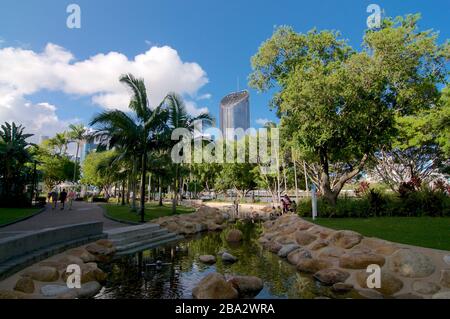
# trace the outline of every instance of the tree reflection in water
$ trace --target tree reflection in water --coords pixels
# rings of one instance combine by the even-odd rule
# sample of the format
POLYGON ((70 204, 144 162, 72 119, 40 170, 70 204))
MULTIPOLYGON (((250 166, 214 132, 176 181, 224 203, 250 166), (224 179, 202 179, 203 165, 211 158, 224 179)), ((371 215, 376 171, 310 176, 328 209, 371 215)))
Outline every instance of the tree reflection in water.
POLYGON ((257 241, 262 230, 261 225, 251 223, 240 222, 231 225, 222 232, 211 232, 195 236, 179 242, 173 245, 147 250, 118 259, 103 267, 109 274, 105 289, 96 298, 124 299, 133 298, 152 298, 159 299, 192 298, 191 291, 205 275, 211 272, 218 272, 228 276, 235 274, 244 275, 253 275, 261 278, 264 282, 264 288, 255 298, 313 298, 319 296, 325 296, 333 298, 356 297, 352 295, 334 294, 328 287, 324 287, 316 283, 311 277, 298 273, 294 267, 274 254, 262 249, 261 245, 257 241), (206 265, 199 262, 198 257, 206 254, 215 255, 224 249, 239 258, 235 264, 223 264, 219 257, 215 265, 206 265), (243 233, 243 241, 239 244, 231 244, 225 241, 225 234, 232 228, 239 228, 243 233), (159 267, 147 266, 158 260, 166 264, 159 267))

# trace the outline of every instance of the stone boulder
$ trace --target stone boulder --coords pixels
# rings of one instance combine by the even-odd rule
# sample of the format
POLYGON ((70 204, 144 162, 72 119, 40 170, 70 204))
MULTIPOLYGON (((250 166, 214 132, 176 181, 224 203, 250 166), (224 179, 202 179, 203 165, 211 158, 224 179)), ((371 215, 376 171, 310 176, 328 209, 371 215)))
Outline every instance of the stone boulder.
POLYGON ((450 291, 445 291, 437 293, 432 296, 432 299, 450 299, 450 291))
POLYGON ((441 272, 440 283, 443 287, 450 288, 450 269, 442 269, 441 272))
POLYGON ((241 231, 237 229, 231 229, 233 230, 229 231, 226 237, 226 241, 234 243, 239 242, 243 240, 243 235, 241 231))
POLYGON ((343 230, 341 231, 337 231, 329 236, 329 238, 330 242, 334 244, 336 246, 346 249, 352 248, 354 246, 360 243, 363 238, 364 237, 360 234, 356 232, 347 230, 343 230))
POLYGON ((221 257, 222 261, 228 263, 233 263, 237 261, 238 259, 238 258, 229 253, 225 252, 221 255, 221 257))
POLYGON ((19 278, 14 287, 14 290, 17 291, 28 294, 30 294, 34 293, 35 289, 34 281, 31 278, 27 277, 21 277, 23 278, 19 278))
POLYGON ((94 255, 93 255, 83 248, 75 248, 68 251, 67 250, 67 255, 73 256, 79 258, 84 262, 92 262, 96 260, 94 255))
POLYGON ((76 288, 72 289, 68 288, 67 285, 63 285, 58 284, 54 285, 48 285, 42 286, 40 290, 42 295, 46 297, 55 297, 59 295, 68 293, 71 291, 76 291, 76 288))
POLYGON ((82 284, 80 289, 77 289, 77 297, 80 298, 91 298, 98 294, 102 288, 102 287, 99 282, 94 281, 90 281, 90 282, 83 284, 82 284))
POLYGON ((353 285, 352 284, 348 284, 339 282, 334 284, 333 285, 331 289, 335 292, 340 293, 346 293, 352 290, 353 289, 353 285))
MULTIPOLYGON (((107 275, 107 274, 100 269, 98 267, 96 263, 88 263, 81 265, 81 282, 82 284, 93 281, 104 282, 106 281, 107 275)), ((61 275, 61 279, 65 282, 66 282, 68 277, 71 273, 69 273, 65 271, 63 271, 61 275)))
POLYGON ((332 285, 339 282, 345 282, 350 275, 348 272, 342 270, 336 269, 322 269, 314 274, 313 277, 317 280, 323 284, 328 285, 332 285))
POLYGON ((5 299, 25 299, 26 297, 26 295, 18 291, 0 290, 0 300, 5 299))
POLYGON ((264 285, 262 279, 255 276, 233 276, 229 281, 238 292, 241 297, 253 297, 257 295, 262 290, 264 285))
POLYGON ((204 277, 193 290, 192 294, 195 299, 238 299, 238 292, 231 283, 226 281, 223 275, 216 273, 211 273, 204 277))
POLYGON ((94 244, 87 245, 85 249, 91 254, 95 256, 96 260, 96 261, 103 262, 107 262, 111 261, 112 258, 116 251, 115 247, 107 247, 103 245, 100 245, 96 243, 92 243, 94 244))
POLYGON ((304 246, 308 245, 317 239, 317 236, 311 234, 305 231, 296 231, 294 235, 297 243, 302 246, 304 246))
MULTIPOLYGON (((385 271, 381 271, 381 283, 380 288, 373 288, 382 294, 390 296, 396 293, 402 289, 404 285, 402 281, 393 275, 385 271)), ((370 274, 365 271, 361 271, 356 274, 356 279, 359 285, 363 288, 368 288, 367 283, 367 279, 370 274)))
POLYGON ((298 249, 297 249, 288 254, 287 258, 289 263, 294 264, 292 265, 297 265, 300 259, 308 259, 312 257, 312 256, 308 249, 302 248, 298 249))
POLYGON ((282 245, 274 241, 270 241, 265 245, 268 250, 273 253, 276 253, 277 255, 278 251, 282 248, 282 245))
POLYGON ((446 255, 443 257, 443 261, 448 265, 450 265, 450 255, 446 255))
POLYGON ((385 264, 385 258, 381 255, 376 254, 372 253, 358 253, 360 252, 352 253, 349 252, 343 255, 339 259, 339 267, 343 268, 354 269, 366 269, 368 265, 375 264, 381 267, 385 264))
POLYGON ((112 241, 105 239, 101 239, 94 242, 98 245, 103 246, 107 248, 111 248, 115 247, 114 243, 112 241))
POLYGON ((55 281, 59 279, 59 273, 57 269, 53 267, 43 266, 36 266, 24 272, 23 275, 24 277, 28 277, 34 280, 44 282, 51 282, 55 281))
POLYGON ((329 241, 327 240, 321 239, 317 239, 317 240, 311 243, 308 248, 311 250, 317 250, 325 247, 329 245, 329 241))
POLYGON ((432 282, 420 281, 415 281, 414 283, 413 281, 412 287, 413 291, 418 292, 416 293, 424 294, 428 295, 433 294, 439 291, 440 289, 439 285, 436 284, 432 282))
POLYGON ((405 277, 415 278, 419 278, 426 277, 434 273, 436 268, 431 259, 427 256, 419 252, 409 249, 398 249, 390 258, 389 265, 389 269, 393 272, 405 277))
POLYGON ((331 268, 332 266, 331 262, 327 260, 323 259, 311 258, 300 258, 297 263, 297 270, 301 272, 308 273, 316 273, 324 269, 331 268))
POLYGON ((278 252, 278 256, 284 258, 286 258, 288 254, 289 254, 294 251, 300 248, 301 247, 295 244, 289 244, 287 245, 283 245, 281 249, 278 252))
POLYGON ((338 258, 344 254, 345 252, 345 250, 339 247, 331 246, 327 247, 325 247, 320 250, 318 254, 319 257, 322 258, 338 258))
POLYGON ((207 264, 212 264, 216 263, 216 259, 215 256, 211 255, 203 255, 199 256, 199 259, 202 263, 207 264))

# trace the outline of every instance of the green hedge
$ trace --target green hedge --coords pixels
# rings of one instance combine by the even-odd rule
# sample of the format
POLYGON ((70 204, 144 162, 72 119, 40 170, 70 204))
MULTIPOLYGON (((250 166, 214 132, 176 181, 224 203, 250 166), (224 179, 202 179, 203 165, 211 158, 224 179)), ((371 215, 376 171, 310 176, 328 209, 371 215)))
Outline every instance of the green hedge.
MULTIPOLYGON (((426 216, 450 216, 450 198, 441 192, 434 192, 430 190, 425 190, 413 192, 402 198, 394 195, 388 195, 372 190, 361 198, 339 198, 335 207, 331 206, 321 198, 318 199, 318 211, 320 217, 363 217, 386 216, 409 216, 413 217, 426 216)), ((298 214, 303 217, 311 217, 311 200, 307 199, 300 202, 297 209, 298 214)))

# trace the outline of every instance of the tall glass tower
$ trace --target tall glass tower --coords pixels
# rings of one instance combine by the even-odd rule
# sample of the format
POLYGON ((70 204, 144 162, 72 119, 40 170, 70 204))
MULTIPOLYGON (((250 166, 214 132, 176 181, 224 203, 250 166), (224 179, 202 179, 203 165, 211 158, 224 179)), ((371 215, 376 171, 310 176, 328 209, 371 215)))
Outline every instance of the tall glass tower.
POLYGON ((250 108, 249 95, 248 91, 244 90, 245 91, 234 92, 226 96, 221 100, 220 107, 220 127, 222 131, 223 136, 229 138, 234 138, 227 129, 241 129, 245 132, 250 126, 250 108))

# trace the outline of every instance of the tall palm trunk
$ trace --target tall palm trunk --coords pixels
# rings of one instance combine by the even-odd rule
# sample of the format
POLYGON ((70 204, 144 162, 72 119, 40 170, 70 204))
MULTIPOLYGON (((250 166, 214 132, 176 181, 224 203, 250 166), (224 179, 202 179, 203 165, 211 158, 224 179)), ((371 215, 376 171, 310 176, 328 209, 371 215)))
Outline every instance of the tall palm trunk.
POLYGON ((76 181, 77 171, 78 157, 80 145, 79 141, 78 140, 77 145, 75 161, 74 173, 73 180, 74 184, 76 181))
POLYGON ((144 148, 142 158, 142 168, 141 179, 140 200, 140 208, 141 222, 144 223, 145 221, 145 188, 146 178, 147 162, 146 164, 147 158, 146 143, 144 143, 144 148))
POLYGON ((178 182, 178 165, 176 165, 176 172, 174 180, 173 188, 173 192, 172 209, 172 214, 176 214, 176 207, 178 203, 177 202, 178 182))
POLYGON ((125 177, 122 182, 122 186, 121 199, 121 205, 125 205, 125 186, 126 182, 125 177))
POLYGON ((148 203, 151 203, 152 197, 152 175, 150 172, 149 177, 148 192, 148 203))
POLYGON ((132 211, 137 211, 136 204, 136 190, 137 186, 136 179, 137 161, 138 160, 134 159, 133 160, 132 176, 131 178, 132 194, 131 199, 132 211))
POLYGON ((162 178, 163 177, 159 176, 159 204, 157 205, 162 206, 163 206, 162 199, 162 178))

